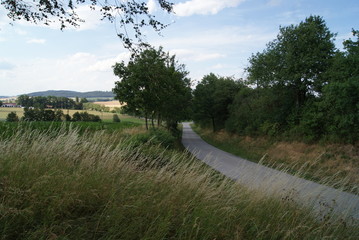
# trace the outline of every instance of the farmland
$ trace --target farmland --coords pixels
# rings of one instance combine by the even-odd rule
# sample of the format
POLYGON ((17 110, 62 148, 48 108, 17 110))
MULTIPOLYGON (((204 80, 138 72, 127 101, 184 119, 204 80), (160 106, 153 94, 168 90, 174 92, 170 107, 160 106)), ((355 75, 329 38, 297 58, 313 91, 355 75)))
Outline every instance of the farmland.
MULTIPOLYGON (((0 121, 4 121, 10 112, 14 112, 20 117, 24 116, 23 115, 24 109, 20 108, 0 108, 0 121)), ((92 114, 100 116, 100 118, 104 121, 112 121, 113 115, 113 113, 107 112, 92 111, 88 111, 86 110, 89 114, 92 114)), ((120 115, 120 119, 124 121, 130 121, 138 123, 143 123, 143 120, 126 115, 120 115)), ((85 112, 85 110, 84 110, 63 109, 64 114, 68 114, 71 116, 76 112, 85 112)))

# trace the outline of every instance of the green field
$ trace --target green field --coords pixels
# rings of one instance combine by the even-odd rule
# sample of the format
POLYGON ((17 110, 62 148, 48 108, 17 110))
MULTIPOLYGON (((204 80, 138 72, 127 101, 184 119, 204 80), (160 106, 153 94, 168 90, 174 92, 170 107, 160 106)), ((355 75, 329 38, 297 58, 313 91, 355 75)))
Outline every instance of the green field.
MULTIPOLYGON (((20 108, 0 108, 0 121, 5 121, 5 120, 7 116, 10 112, 14 112, 21 118, 23 115, 24 109, 20 108)), ((112 121, 113 115, 113 113, 108 112, 90 111, 89 111, 85 110, 90 114, 99 115, 101 119, 106 122, 112 121)), ((129 121, 142 124, 145 122, 141 119, 137 118, 126 115, 123 115, 119 114, 120 119, 124 121, 129 121)), ((84 110, 75 110, 69 109, 71 110, 65 109, 61 110, 65 113, 63 114, 68 114, 71 116, 76 112, 84 112, 86 111, 84 110)))

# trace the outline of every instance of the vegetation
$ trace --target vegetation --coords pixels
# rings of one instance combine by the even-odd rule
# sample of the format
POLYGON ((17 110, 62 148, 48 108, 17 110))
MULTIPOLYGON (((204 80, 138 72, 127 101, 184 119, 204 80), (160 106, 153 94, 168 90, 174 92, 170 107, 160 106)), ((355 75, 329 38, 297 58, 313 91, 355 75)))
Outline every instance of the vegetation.
POLYGON ((359 166, 359 146, 347 144, 308 144, 296 141, 281 141, 263 136, 258 136, 252 137, 233 134, 223 131, 212 132, 211 130, 201 128, 195 125, 194 129, 205 141, 218 148, 251 161, 255 162, 299 176, 313 181, 356 194, 359 194, 359 180, 358 176, 359 166))
POLYGON ((212 74, 205 76, 194 92, 194 109, 193 119, 203 127, 213 126, 213 130, 219 130, 225 128, 228 132, 244 135, 256 136, 260 135, 309 142, 323 141, 345 143, 356 143, 359 139, 359 76, 357 66, 359 62, 359 32, 353 29, 354 40, 351 39, 344 41, 344 51, 337 50, 334 45, 335 34, 331 33, 322 18, 317 16, 310 16, 297 25, 281 27, 277 38, 268 44, 264 51, 253 55, 249 60, 248 75, 248 80, 236 85, 232 79, 232 87, 222 87, 219 78, 212 74), (215 88, 215 81, 220 87, 215 88))
POLYGON ((31 97, 27 95, 21 95, 16 100, 17 104, 22 106, 28 108, 32 107, 42 109, 48 108, 63 109, 83 109, 83 104, 87 102, 87 98, 82 98, 79 102, 79 98, 77 96, 75 101, 72 99, 64 97, 60 97, 48 96, 45 97, 41 96, 31 97))
POLYGON ((126 103, 125 110, 136 115, 141 115, 145 117, 146 127, 148 130, 148 119, 152 119, 152 127, 154 127, 154 119, 157 119, 157 124, 160 125, 163 119, 166 123, 168 128, 176 128, 178 121, 183 120, 189 117, 191 98, 190 80, 185 76, 188 74, 185 70, 183 65, 177 63, 174 56, 170 56, 160 48, 157 50, 153 48, 148 48, 139 55, 132 59, 127 65, 123 62, 114 64, 114 74, 120 78, 113 91, 116 95, 115 99, 117 99, 122 103, 126 103))
MULTIPOLYGON (((358 239, 358 225, 354 222, 333 219, 320 221, 312 216, 307 209, 294 205, 292 195, 285 198, 266 197, 260 192, 250 191, 227 179, 185 154, 172 150, 168 150, 149 139, 145 144, 136 144, 139 135, 150 133, 142 129, 131 128, 111 132, 105 131, 85 131, 80 134, 76 128, 54 128, 43 131, 20 128, 12 123, 0 123, 0 127, 5 125, 14 131, 4 139, 4 134, 0 138, 0 180, 1 204, 0 235, 5 239, 45 239, 49 238, 84 239, 318 239, 358 239)), ((154 133, 161 143, 164 138, 162 134, 154 133)), ((91 123, 99 126, 103 123, 91 123)), ((124 123, 111 124, 119 126, 124 123)))
POLYGON ((199 123, 203 126, 210 127, 215 131, 224 127, 226 119, 229 117, 229 112, 226 106, 231 105, 236 94, 239 90, 241 86, 239 82, 231 78, 219 77, 212 73, 211 74, 204 76, 201 82, 197 86, 193 93, 194 97, 193 104, 193 119, 199 123))
POLYGON ((121 122, 120 118, 119 118, 118 114, 114 114, 113 117, 113 122, 121 122))
POLYGON ((10 112, 7 117, 6 120, 8 122, 18 122, 19 120, 18 116, 17 116, 16 112, 10 112))

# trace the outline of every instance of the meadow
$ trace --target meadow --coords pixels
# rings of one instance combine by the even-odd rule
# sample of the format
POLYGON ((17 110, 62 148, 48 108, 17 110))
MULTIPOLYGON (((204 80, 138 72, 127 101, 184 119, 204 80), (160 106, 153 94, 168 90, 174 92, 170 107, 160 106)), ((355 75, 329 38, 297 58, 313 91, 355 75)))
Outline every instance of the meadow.
POLYGON ((353 220, 330 217, 319 220, 312 215, 310 207, 297 206, 291 197, 280 198, 249 190, 230 180, 206 166, 185 152, 177 150, 174 143, 176 139, 163 129, 147 131, 142 126, 125 123, 107 123, 109 129, 100 129, 101 123, 96 123, 90 128, 77 126, 72 123, 63 124, 55 128, 49 123, 15 125, 11 123, 1 122, 0 127, 0 235, 2 239, 247 239, 359 239, 359 224, 353 220))
POLYGON ((357 194, 359 193, 359 145, 341 144, 329 144, 323 143, 309 144, 301 142, 291 141, 285 141, 267 137, 257 137, 241 136, 223 131, 214 133, 209 129, 203 129, 197 126, 194 126, 195 131, 207 142, 221 149, 254 162, 259 162, 264 165, 301 176, 301 177, 350 192, 357 194))

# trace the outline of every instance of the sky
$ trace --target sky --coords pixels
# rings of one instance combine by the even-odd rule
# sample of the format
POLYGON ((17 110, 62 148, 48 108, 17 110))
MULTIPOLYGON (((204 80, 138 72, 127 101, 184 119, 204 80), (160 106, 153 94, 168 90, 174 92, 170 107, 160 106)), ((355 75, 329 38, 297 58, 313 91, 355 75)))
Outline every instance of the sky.
MULTIPOLYGON (((352 38, 351 29, 359 29, 359 0, 192 0, 173 0, 175 14, 167 14, 160 10, 155 0, 146 0, 151 12, 159 20, 170 25, 159 34, 149 29, 143 29, 147 41, 154 47, 162 46, 164 50, 172 55, 176 55, 178 62, 185 65, 194 86, 199 81, 207 74, 214 73, 220 76, 231 76, 237 79, 246 77, 245 69, 248 65, 248 60, 251 55, 264 50, 267 43, 275 39, 279 31, 280 26, 296 25, 311 15, 317 15, 322 16, 331 32, 337 34, 335 42, 337 48, 341 49, 343 40, 352 38)), ((89 6, 84 5, 78 8, 79 16, 86 21, 78 28, 68 28, 61 31, 57 25, 48 26, 31 24, 24 21, 13 22, 7 18, 5 10, 0 5, 0 96, 14 96, 39 91, 53 90, 94 91, 110 91, 119 79, 113 74, 112 67, 116 62, 129 60, 130 54, 117 36, 119 29, 116 25, 106 21, 101 21, 99 13, 89 9, 89 6)))

